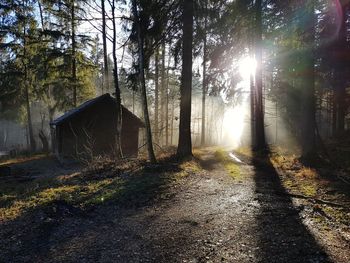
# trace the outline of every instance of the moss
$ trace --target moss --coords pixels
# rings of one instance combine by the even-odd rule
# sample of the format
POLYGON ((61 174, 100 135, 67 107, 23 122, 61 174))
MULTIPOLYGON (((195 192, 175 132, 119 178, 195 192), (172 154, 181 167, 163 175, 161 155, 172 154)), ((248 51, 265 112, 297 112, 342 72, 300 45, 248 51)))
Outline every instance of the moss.
POLYGON ((251 148, 252 147, 239 147, 239 148, 235 150, 238 153, 246 156, 252 158, 253 156, 253 152, 251 148))
POLYGON ((187 161, 180 164, 179 167, 182 170, 188 173, 196 173, 202 171, 202 168, 200 166, 196 161, 192 160, 191 161, 187 161))
POLYGON ((313 221, 317 223, 321 223, 324 221, 324 217, 323 219, 322 217, 318 215, 314 215, 313 217, 313 221))
POLYGON ((79 172, 63 175, 53 178, 39 178, 32 181, 22 182, 6 182, 0 185, 0 221, 6 221, 15 219, 38 208, 43 208, 58 200, 62 200, 69 204, 83 209, 87 209, 108 202, 117 202, 126 205, 152 199, 166 188, 169 183, 180 180, 188 175, 202 171, 202 169, 199 164, 194 158, 178 164, 174 161, 170 166, 168 161, 161 162, 153 169, 142 169, 146 167, 139 162, 133 163, 126 163, 115 164, 111 168, 110 162, 102 163, 79 172))
POLYGON ((225 163, 224 165, 226 170, 228 171, 230 176, 235 179, 239 180, 242 179, 242 178, 239 167, 237 167, 239 166, 233 163, 225 163))
POLYGON ((0 196, 0 201, 2 208, 0 208, 0 220, 11 220, 35 208, 45 206, 56 200, 62 200, 70 204, 82 207, 86 207, 98 203, 97 200, 109 200, 112 196, 111 192, 120 191, 121 182, 121 178, 107 179, 96 181, 92 181, 86 182, 72 178, 68 179, 46 178, 44 179, 38 179, 33 181, 15 185, 10 184, 0 186, 0 192, 4 193, 0 196))
POLYGON ((301 191, 304 195, 309 196, 311 197, 316 195, 317 193, 317 189, 315 185, 311 184, 304 184, 299 187, 301 187, 301 191))
POLYGON ((291 189, 295 187, 295 184, 292 180, 288 179, 286 180, 285 181, 284 179, 283 184, 286 188, 291 189))
POLYGON ((219 149, 215 151, 215 156, 219 162, 220 162, 224 165, 225 169, 233 179, 238 180, 242 180, 243 178, 242 174, 240 171, 240 167, 235 163, 233 161, 227 154, 228 153, 221 149, 219 149))
POLYGON ((322 207, 323 212, 329 217, 333 219, 332 220, 345 225, 349 225, 350 223, 350 215, 345 209, 341 208, 332 207, 328 206, 323 206, 325 207, 322 207))

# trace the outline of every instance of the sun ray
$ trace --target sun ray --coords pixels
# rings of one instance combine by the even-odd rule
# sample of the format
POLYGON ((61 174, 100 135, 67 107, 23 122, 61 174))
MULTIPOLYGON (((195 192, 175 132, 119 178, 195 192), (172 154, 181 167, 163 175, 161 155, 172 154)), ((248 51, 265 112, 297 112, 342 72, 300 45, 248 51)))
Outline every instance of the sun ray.
POLYGON ((257 65, 256 60, 250 57, 246 57, 242 59, 241 59, 239 63, 239 72, 244 81, 249 80, 250 76, 255 74, 256 67, 257 65))

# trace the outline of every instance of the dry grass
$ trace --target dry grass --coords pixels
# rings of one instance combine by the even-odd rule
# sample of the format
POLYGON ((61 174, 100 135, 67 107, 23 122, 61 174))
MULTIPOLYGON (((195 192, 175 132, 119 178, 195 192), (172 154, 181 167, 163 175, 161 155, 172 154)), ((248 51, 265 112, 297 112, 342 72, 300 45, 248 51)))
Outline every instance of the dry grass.
POLYGON ((307 167, 303 167, 294 175, 297 177, 299 177, 307 179, 317 179, 319 176, 317 171, 316 170, 316 169, 311 168, 307 167))
POLYGON ((251 148, 252 147, 240 147, 236 149, 235 148, 235 152, 237 152, 237 153, 245 156, 251 158, 253 157, 253 152, 251 148))
POLYGON ((298 193, 302 194, 306 196, 313 197, 317 196, 318 191, 320 187, 320 182, 318 173, 315 169, 308 167, 304 166, 298 159, 295 155, 284 155, 275 153, 270 156, 270 160, 274 167, 278 170, 282 172, 281 175, 282 182, 285 188, 289 191, 294 193, 298 193))
POLYGON ((279 168, 285 170, 289 170, 300 169, 302 165, 300 163, 298 160, 297 156, 293 155, 284 155, 276 153, 270 156, 270 160, 274 167, 279 168))
POLYGON ((235 163, 233 161, 228 155, 227 152, 221 149, 219 149, 215 151, 215 157, 222 163, 229 174, 233 179, 238 180, 242 180, 243 178, 243 176, 238 165, 235 163))
POLYGON ((36 154, 34 155, 28 156, 24 156, 7 159, 0 160, 0 166, 3 165, 9 165, 21 163, 25 162, 30 161, 41 159, 47 157, 47 155, 45 154, 36 154))
MULTIPOLYGON (((126 172, 131 173, 138 169, 137 168, 142 167, 143 162, 139 160, 125 160, 117 162, 107 158, 100 158, 93 161, 85 168, 79 172, 75 172, 70 174, 64 174, 54 177, 38 178, 32 181, 19 182, 15 181, 2 182, 0 186, 0 221, 5 221, 12 220, 21 216, 25 213, 37 208, 43 207, 55 201, 60 200, 77 207, 84 209, 92 206, 118 197, 121 193, 128 181, 120 177, 126 172)), ((42 158, 42 156, 37 156, 34 158, 25 160, 32 160, 42 158)), ((11 163, 18 163, 22 160, 15 160, 11 163)))
POLYGON ((114 192, 119 190, 117 186, 120 185, 121 181, 119 177, 93 181, 82 181, 82 173, 76 173, 71 175, 64 175, 58 178, 39 179, 29 182, 1 184, 0 189, 0 221, 6 221, 14 219, 33 209, 47 205, 54 201, 62 200, 69 204, 79 207, 83 209, 96 202, 96 199, 105 195, 110 195, 111 189, 114 192))
POLYGON ((116 161, 109 158, 98 158, 90 162, 88 166, 79 171, 66 174, 62 174, 54 177, 38 178, 31 181, 18 182, 14 181, 8 181, 0 183, 0 222, 3 222, 16 219, 31 211, 45 207, 56 201, 63 201, 68 204, 83 210, 108 202, 115 202, 126 203, 134 199, 141 199, 135 202, 147 200, 152 198, 167 185, 173 181, 177 181, 184 177, 201 171, 201 167, 195 159, 193 159, 179 163, 175 160, 171 154, 165 154, 159 158, 159 164, 155 165, 151 165, 144 160, 137 159, 116 161))
MULTIPOLYGON (((339 228, 343 227, 348 228, 350 220, 350 214, 346 204, 349 204, 349 200, 348 196, 344 195, 340 188, 344 187, 344 183, 340 182, 335 176, 331 177, 321 175, 317 169, 303 165, 295 155, 276 153, 271 156, 271 161, 275 168, 280 171, 280 177, 283 185, 289 193, 302 195, 309 198, 311 202, 305 201, 312 208, 313 214, 313 220, 318 223, 321 223, 323 227, 335 227, 339 228), (336 207, 325 205, 319 205, 312 202, 313 198, 344 204, 344 207, 336 207)), ((327 171, 333 174, 336 172, 328 168, 327 171)))

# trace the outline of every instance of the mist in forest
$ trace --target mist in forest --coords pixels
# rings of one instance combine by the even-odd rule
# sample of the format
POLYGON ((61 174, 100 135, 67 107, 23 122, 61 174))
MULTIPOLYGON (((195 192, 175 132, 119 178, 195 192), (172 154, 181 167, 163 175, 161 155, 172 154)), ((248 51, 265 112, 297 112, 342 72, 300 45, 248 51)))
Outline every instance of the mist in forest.
POLYGON ((15 12, 10 4, 2 11, 4 34, 0 38, 4 48, 1 53, 0 132, 0 152, 30 151, 37 152, 53 148, 54 135, 50 122, 86 102, 107 93, 113 96, 132 113, 146 123, 147 129, 141 129, 139 147, 145 148, 147 138, 153 140, 152 144, 156 151, 179 145, 180 102, 192 93, 190 114, 188 108, 191 143, 194 147, 220 145, 235 148, 255 145, 251 137, 259 137, 262 147, 266 143, 272 146, 284 146, 290 149, 313 142, 312 149, 320 138, 328 138, 340 134, 349 128, 346 61, 339 59, 347 51, 349 19, 348 5, 324 1, 313 6, 313 11, 291 2, 292 9, 278 5, 262 5, 257 9, 248 3, 240 5, 234 1, 208 1, 208 7, 198 2, 198 13, 193 14, 197 23, 193 30, 191 38, 184 37, 181 25, 182 12, 167 3, 162 6, 155 2, 148 2, 155 6, 148 10, 144 3, 136 3, 136 9, 128 2, 115 4, 111 0, 104 6, 83 1, 72 5, 69 1, 63 8, 59 5, 39 2, 35 8, 27 2, 15 12), (188 66, 183 60, 192 57, 190 74, 184 82, 182 68, 188 66), (259 36, 247 26, 252 22, 258 22, 259 36), (192 45, 185 55, 182 42, 190 39, 192 45), (264 20, 268 12, 276 12, 276 21, 264 20), (164 11, 164 21, 155 19, 157 9, 164 11), (160 24, 149 24, 149 28, 137 27, 145 21, 154 21, 160 24), (260 12, 260 21, 252 21, 254 17, 250 12, 260 12), (307 12, 303 20, 297 15, 300 10, 307 12), (188 86, 186 96, 181 92, 181 85, 188 86), (221 20, 222 14, 238 20, 221 20), (146 17, 138 17, 139 10, 145 10, 146 17), (130 15, 133 19, 123 19, 122 14, 130 15), (286 19, 296 19, 292 26, 286 19), (310 52, 311 47, 322 52, 310 52), (169 9, 174 16, 166 16, 169 9), (304 72, 315 72, 310 77, 304 72), (146 136, 148 129, 153 138, 146 136), (205 106, 203 110, 203 93, 205 98, 205 106))

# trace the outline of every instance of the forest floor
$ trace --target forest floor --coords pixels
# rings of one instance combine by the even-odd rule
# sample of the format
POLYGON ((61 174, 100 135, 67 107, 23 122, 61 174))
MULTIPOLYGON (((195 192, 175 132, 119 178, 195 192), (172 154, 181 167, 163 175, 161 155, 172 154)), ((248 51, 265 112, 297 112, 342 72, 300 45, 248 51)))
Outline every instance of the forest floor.
POLYGON ((208 148, 195 151, 195 159, 179 163, 170 157, 164 157, 158 165, 149 165, 140 159, 113 165, 111 160, 98 162, 85 168, 71 164, 60 166, 49 158, 34 160, 21 167, 31 179, 18 182, 0 177, 0 262, 292 262, 350 262, 350 191, 343 174, 335 176, 322 176, 326 171, 302 166, 296 159, 275 154, 271 158, 255 157, 246 151, 232 152, 216 148, 208 148), (53 172, 36 170, 35 178, 30 171, 42 163, 46 164, 53 172))

